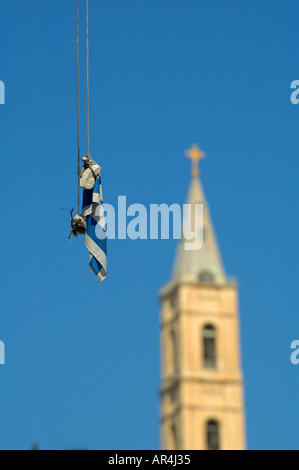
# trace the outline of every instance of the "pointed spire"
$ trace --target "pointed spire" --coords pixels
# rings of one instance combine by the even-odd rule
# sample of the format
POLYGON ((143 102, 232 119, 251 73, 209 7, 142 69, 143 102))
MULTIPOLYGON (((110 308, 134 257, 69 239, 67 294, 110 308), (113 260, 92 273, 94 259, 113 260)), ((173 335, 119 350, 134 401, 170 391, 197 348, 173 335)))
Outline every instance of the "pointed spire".
MULTIPOLYGON (((179 279, 194 280, 199 282, 217 284, 222 284, 226 283, 226 278, 221 258, 208 207, 201 183, 198 177, 199 173, 198 162, 204 155, 199 149, 197 145, 193 145, 191 149, 185 153, 192 161, 192 178, 188 196, 187 203, 192 205, 197 204, 203 204, 203 246, 198 250, 185 250, 185 241, 183 237, 179 243, 173 273, 173 278, 177 280, 179 279)), ((190 218, 194 214, 194 210, 191 210, 190 218)))
POLYGON ((191 173, 193 178, 198 178, 199 174, 199 160, 205 158, 205 153, 200 150, 197 144, 193 144, 191 148, 185 152, 185 156, 191 159, 192 163, 192 171, 191 173))

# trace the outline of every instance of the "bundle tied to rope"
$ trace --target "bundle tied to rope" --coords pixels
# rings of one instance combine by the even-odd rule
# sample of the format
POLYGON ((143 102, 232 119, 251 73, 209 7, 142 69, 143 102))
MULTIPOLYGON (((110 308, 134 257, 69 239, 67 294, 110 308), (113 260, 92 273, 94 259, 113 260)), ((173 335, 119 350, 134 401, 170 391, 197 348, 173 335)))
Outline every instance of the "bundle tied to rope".
MULTIPOLYGON (((69 236, 69 240, 71 241, 72 236, 76 236, 85 234, 86 226, 86 222, 84 218, 80 215, 76 215, 75 217, 72 217, 71 222, 71 228, 72 228, 71 232, 69 236)), ((72 211, 73 213, 73 208, 72 211)))
POLYGON ((74 217, 71 220, 72 230, 69 238, 71 239, 72 235, 85 235, 85 244, 89 252, 90 257, 89 262, 89 267, 101 282, 106 278, 107 262, 107 252, 106 225, 103 204, 103 200, 101 178, 100 172, 102 168, 88 155, 84 155, 81 159, 83 165, 80 171, 80 187, 83 188, 83 197, 82 212, 74 217))
POLYGON ((80 171, 79 178, 80 176, 80 187, 84 189, 92 189, 98 176, 99 176, 101 169, 101 167, 88 155, 84 155, 81 159, 81 160, 84 164, 80 171))

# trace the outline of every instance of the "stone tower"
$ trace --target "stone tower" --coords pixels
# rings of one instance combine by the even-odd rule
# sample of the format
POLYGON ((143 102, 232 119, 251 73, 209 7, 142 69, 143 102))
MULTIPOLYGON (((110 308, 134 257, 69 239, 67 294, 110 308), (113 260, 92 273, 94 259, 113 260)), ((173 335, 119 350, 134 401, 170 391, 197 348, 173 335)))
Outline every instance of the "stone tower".
POLYGON ((194 208, 194 204, 203 204, 203 247, 196 251, 186 250, 183 237, 179 243, 172 278, 161 290, 161 347, 162 351, 161 406, 161 432, 162 448, 166 450, 245 450, 245 436, 243 394, 243 382, 240 361, 238 299, 238 288, 235 282, 227 277, 224 270, 207 204, 199 178, 198 161, 204 155, 194 145, 186 154, 193 162, 192 179, 187 202, 194 208))

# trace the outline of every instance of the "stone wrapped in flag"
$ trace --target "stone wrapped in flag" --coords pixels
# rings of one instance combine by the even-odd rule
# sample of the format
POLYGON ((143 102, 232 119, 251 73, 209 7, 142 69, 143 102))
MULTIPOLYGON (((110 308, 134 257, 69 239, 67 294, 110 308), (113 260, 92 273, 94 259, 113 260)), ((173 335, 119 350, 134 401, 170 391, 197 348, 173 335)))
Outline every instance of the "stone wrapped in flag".
POLYGON ((72 221, 72 228, 73 233, 85 234, 85 244, 89 252, 89 267, 101 282, 106 278, 107 272, 107 250, 106 227, 103 204, 101 177, 100 173, 101 167, 94 162, 90 156, 86 155, 81 159, 85 165, 81 168, 80 176, 80 185, 83 189, 83 199, 81 216, 75 216, 72 221), (83 223, 86 230, 79 229, 83 223))
POLYGON ((101 167, 88 156, 84 156, 81 161, 85 162, 80 174, 80 186, 83 187, 83 195, 82 212, 81 214, 84 218, 86 223, 85 238, 85 244, 90 253, 89 267, 93 273, 97 276, 101 283, 106 278, 107 272, 107 250, 106 227, 103 204, 101 177, 100 173, 101 167), (91 182, 93 180, 93 186, 91 182))

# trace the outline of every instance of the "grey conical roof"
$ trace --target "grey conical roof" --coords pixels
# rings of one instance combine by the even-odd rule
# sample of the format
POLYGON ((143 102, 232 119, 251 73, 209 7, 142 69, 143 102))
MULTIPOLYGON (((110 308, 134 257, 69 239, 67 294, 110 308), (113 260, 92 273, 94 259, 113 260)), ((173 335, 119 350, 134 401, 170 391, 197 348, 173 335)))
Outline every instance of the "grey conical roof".
MULTIPOLYGON (((194 204, 203 204, 203 244, 201 248, 197 250, 185 250, 185 244, 186 240, 182 237, 179 243, 175 260, 173 275, 173 280, 187 279, 218 284, 224 284, 226 280, 225 274, 219 250, 208 207, 200 180, 197 176, 193 176, 188 196, 187 203, 192 205, 194 211, 194 204)), ((188 217, 192 216, 192 210, 188 217)))

